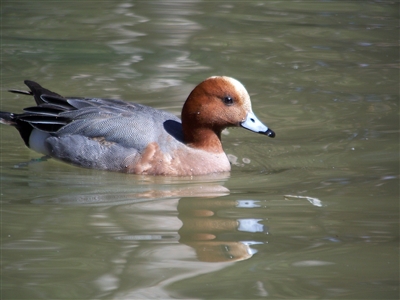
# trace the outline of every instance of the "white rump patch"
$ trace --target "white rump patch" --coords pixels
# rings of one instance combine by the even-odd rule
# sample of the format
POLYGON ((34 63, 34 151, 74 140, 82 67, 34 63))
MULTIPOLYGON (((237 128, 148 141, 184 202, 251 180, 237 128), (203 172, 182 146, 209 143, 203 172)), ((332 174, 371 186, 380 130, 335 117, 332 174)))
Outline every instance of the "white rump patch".
POLYGON ((29 138, 29 147, 33 150, 40 153, 45 155, 49 155, 50 154, 47 150, 45 146, 45 140, 51 135, 48 133, 37 129, 33 129, 29 138))

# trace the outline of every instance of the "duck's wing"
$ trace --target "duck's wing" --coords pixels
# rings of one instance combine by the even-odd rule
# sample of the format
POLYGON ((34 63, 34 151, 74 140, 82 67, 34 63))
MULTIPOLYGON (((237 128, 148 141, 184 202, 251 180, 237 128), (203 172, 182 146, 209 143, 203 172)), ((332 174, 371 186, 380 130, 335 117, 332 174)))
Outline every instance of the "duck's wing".
POLYGON ((12 114, 12 122, 19 125, 17 127, 29 147, 29 133, 35 128, 48 133, 55 137, 74 135, 115 143, 128 148, 135 148, 141 151, 150 143, 157 141, 162 143, 171 135, 178 141, 182 141, 181 120, 170 113, 143 105, 113 99, 66 97, 60 95, 42 87, 36 82, 25 80, 31 91, 27 92, 12 89, 12 92, 28 95, 33 95, 38 106, 26 107, 23 114, 12 114))

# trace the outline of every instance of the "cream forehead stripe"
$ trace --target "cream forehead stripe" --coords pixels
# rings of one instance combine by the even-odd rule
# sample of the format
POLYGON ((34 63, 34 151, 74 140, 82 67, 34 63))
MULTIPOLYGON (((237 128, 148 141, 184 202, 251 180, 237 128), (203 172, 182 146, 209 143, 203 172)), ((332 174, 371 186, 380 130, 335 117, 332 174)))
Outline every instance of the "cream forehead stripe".
POLYGON ((242 98, 243 102, 243 106, 246 111, 252 111, 250 97, 246 89, 241 82, 231 77, 221 76, 213 76, 208 78, 208 79, 215 78, 220 78, 228 82, 235 90, 238 95, 242 98))

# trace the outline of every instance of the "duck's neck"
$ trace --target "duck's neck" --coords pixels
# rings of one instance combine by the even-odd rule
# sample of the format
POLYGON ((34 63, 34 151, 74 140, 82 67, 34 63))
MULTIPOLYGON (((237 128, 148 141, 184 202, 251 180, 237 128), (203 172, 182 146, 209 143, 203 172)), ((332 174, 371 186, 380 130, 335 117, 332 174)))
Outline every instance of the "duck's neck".
POLYGON ((221 137, 221 131, 215 131, 209 128, 198 128, 194 129, 192 128, 188 129, 183 127, 184 140, 187 145, 193 148, 200 149, 208 152, 219 153, 223 153, 223 150, 220 135, 221 137))

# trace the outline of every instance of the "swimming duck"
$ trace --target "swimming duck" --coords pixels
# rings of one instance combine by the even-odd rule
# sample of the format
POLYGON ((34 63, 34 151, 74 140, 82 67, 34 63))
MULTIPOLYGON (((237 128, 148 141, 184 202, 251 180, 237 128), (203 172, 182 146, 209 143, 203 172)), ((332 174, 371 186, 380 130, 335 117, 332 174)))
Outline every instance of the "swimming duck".
POLYGON ((36 106, 25 108, 23 113, 0 112, 0 122, 15 127, 19 132, 27 147, 50 157, 82 167, 138 174, 184 176, 200 175, 230 171, 231 167, 221 143, 221 133, 224 128, 237 126, 275 138, 275 133, 258 119, 252 110, 250 97, 244 86, 234 78, 222 76, 213 76, 198 84, 189 95, 182 109, 181 120, 171 113, 139 104, 112 99, 69 97, 65 97, 44 88, 35 82, 26 79, 25 83, 31 91, 10 90, 10 92, 33 96, 36 102, 36 106))

